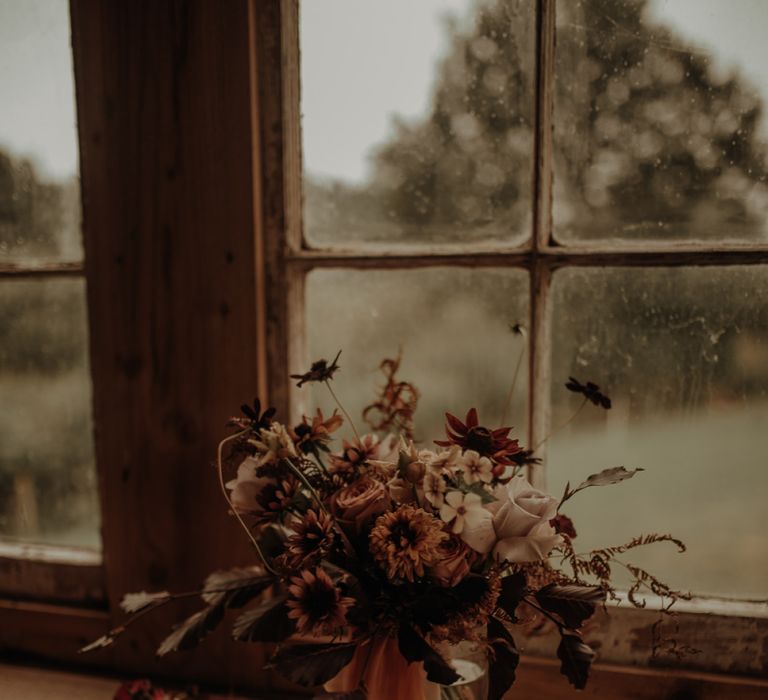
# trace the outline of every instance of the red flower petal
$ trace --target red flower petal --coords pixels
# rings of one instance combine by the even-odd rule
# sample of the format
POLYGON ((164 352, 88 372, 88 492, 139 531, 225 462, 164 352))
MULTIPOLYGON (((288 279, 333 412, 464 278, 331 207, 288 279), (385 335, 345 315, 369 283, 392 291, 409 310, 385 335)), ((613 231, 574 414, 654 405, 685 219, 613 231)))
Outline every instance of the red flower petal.
POLYGON ((468 428, 478 427, 479 423, 477 411, 475 408, 471 408, 468 412, 465 421, 467 429, 468 428))
POLYGON ((453 430, 461 436, 465 436, 467 432, 467 426, 463 423, 455 416, 449 413, 444 414, 448 423, 453 430))

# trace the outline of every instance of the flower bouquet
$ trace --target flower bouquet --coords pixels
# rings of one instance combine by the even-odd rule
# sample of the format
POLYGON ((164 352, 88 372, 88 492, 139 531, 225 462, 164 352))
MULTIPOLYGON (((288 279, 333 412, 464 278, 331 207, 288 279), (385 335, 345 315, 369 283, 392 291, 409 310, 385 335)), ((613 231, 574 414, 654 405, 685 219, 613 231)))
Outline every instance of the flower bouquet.
MULTIPOLYGON (((262 411, 258 400, 230 423, 237 430, 219 445, 217 464, 220 486, 232 513, 254 545, 254 565, 210 574, 201 591, 204 607, 175 628, 159 647, 159 655, 196 646, 222 619, 227 609, 249 607, 234 620, 233 635, 237 641, 278 644, 269 664, 293 682, 315 688, 324 686, 326 697, 416 700, 441 697, 477 697, 499 700, 514 682, 519 654, 512 630, 535 617, 557 627, 562 674, 577 688, 584 688, 595 653, 582 639, 580 627, 608 597, 616 595, 611 583, 611 562, 631 548, 659 541, 679 542, 666 535, 649 535, 624 545, 578 555, 574 550, 575 527, 561 507, 580 491, 625 480, 639 471, 615 467, 591 476, 558 499, 531 486, 525 472, 539 460, 510 436, 511 427, 486 428, 473 408, 463 420, 446 413, 446 436, 429 447, 413 443, 413 417, 420 394, 412 384, 398 380, 399 358, 381 364, 386 380, 377 400, 365 409, 364 418, 374 432, 361 436, 341 404, 328 418, 320 410, 291 429, 276 421, 274 408, 262 411), (347 420, 355 436, 333 449, 333 435, 347 420)), ((136 618, 175 598, 170 592, 125 595, 122 606, 133 618, 88 646, 86 650, 107 646, 136 618)), ((634 578, 628 599, 642 606, 637 594, 644 587, 673 600, 679 595, 639 567, 628 566, 634 578)), ((322 382, 336 401, 331 382, 338 368, 338 354, 334 362, 316 361, 308 372, 293 376, 299 383, 322 382)), ((610 409, 610 400, 593 384, 570 380, 566 386, 597 406, 610 409)))

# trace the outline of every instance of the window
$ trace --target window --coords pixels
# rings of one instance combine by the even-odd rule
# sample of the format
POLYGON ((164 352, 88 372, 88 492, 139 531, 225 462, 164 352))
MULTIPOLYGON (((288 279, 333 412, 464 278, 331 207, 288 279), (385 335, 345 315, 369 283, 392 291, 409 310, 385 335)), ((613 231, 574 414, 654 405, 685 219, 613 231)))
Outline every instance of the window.
MULTIPOLYGON (((534 468, 531 478, 555 491, 608 465, 644 466, 648 471, 618 494, 595 493, 573 507, 583 548, 605 541, 606 530, 619 541, 648 527, 678 533, 690 546, 685 558, 659 548, 636 558, 677 586, 710 597, 694 607, 718 614, 723 628, 742 629, 765 615, 763 563, 767 546, 758 495, 766 484, 758 465, 766 444, 761 434, 768 384, 765 373, 768 241, 764 220, 767 198, 762 76, 752 58, 763 50, 756 35, 745 49, 743 37, 766 10, 746 2, 737 14, 718 4, 591 0, 568 2, 499 0, 448 3, 455 16, 437 30, 434 16, 446 3, 375 6, 340 1, 283 8, 284 113, 285 281, 285 329, 279 353, 271 352, 272 382, 280 382, 287 356, 292 369, 344 349, 338 388, 354 417, 377 386, 376 362, 404 350, 403 376, 417 383, 424 395, 416 436, 438 437, 444 409, 459 413, 474 405, 496 425, 523 341, 508 329, 520 321, 528 328, 525 379, 518 383, 512 421, 535 446, 573 414, 579 402, 562 388, 569 375, 602 383, 615 400, 610 413, 584 411, 543 446, 546 467, 534 468), (407 115, 387 119, 395 104, 407 115), (410 83, 426 93, 408 96, 410 83)), ((619 610, 600 632, 605 647, 651 628, 654 613, 619 610)), ((682 663, 702 669, 726 668, 702 633, 702 619, 690 612, 682 625, 704 652, 682 663)), ((283 386, 277 390, 298 412, 326 397, 283 386)), ((650 658, 625 644, 604 652, 604 659, 647 664, 650 658)), ((743 657, 738 671, 759 674, 757 666, 743 657)))
POLYGON ((0 3, 0 87, 7 98, 0 125, 0 349, 0 391, 5 409, 0 417, 0 556, 5 564, 0 581, 4 591, 40 597, 94 602, 103 598, 96 477, 93 449, 86 296, 80 228, 80 204, 77 132, 75 122, 74 87, 67 4, 63 2, 0 3), (22 557, 24 565, 14 565, 22 557))
MULTIPOLYGON (((633 348, 633 328, 621 325, 637 289, 669 286, 669 275, 687 266, 692 304, 716 293, 737 270, 742 288, 754 296, 767 255, 746 233, 755 215, 733 210, 742 227, 738 243, 643 240, 642 249, 605 237, 590 241, 572 214, 606 205, 599 184, 568 192, 568 209, 550 208, 553 171, 556 203, 560 201, 557 146, 557 69, 558 54, 554 54, 555 3, 521 1, 506 20, 520 42, 515 68, 521 86, 513 104, 525 105, 513 137, 487 145, 483 155, 500 150, 522 160, 514 190, 495 198, 498 170, 487 168, 481 178, 483 196, 467 202, 440 202, 438 225, 405 199, 410 224, 343 208, 347 191, 318 192, 316 200, 337 208, 305 217, 303 242, 297 3, 287 0, 234 3, 116 3, 109 0, 70 0, 82 185, 84 259, 103 564, 95 570, 104 594, 86 599, 81 568, 70 562, 56 568, 48 595, 8 585, 8 571, 39 564, 12 557, 0 561, 0 649, 37 658, 101 666, 127 674, 160 673, 152 652, 171 620, 158 618, 130 633, 124 643, 97 656, 77 657, 74 650, 124 619, 118 604, 125 591, 163 588, 183 590, 213 569, 252 561, 252 553, 235 533, 211 482, 210 462, 229 414, 253 393, 269 398, 283 412, 301 409, 301 396, 292 396, 287 374, 304 364, 310 351, 324 354, 345 347, 345 381, 362 377, 366 393, 376 382, 372 364, 399 345, 382 331, 411 284, 438 301, 457 287, 469 303, 432 331, 434 346, 461 341, 455 357, 466 358, 469 333, 445 333, 451 322, 474 333, 497 334, 464 379, 461 362, 438 370, 450 380, 424 416, 439 425, 438 409, 467 395, 467 385, 477 386, 481 415, 502 409, 489 367, 504 371, 503 390, 522 342, 507 332, 505 324, 528 319, 529 341, 512 419, 535 443, 566 413, 555 384, 578 356, 583 375, 601 362, 589 353, 593 315, 578 316, 587 286, 596 290, 588 303, 608 305, 605 343, 633 348), (374 301, 383 286, 402 295, 358 331, 372 351, 367 356, 338 336, 328 348, 317 320, 331 304, 348 303, 341 295, 328 294, 338 282, 374 301), (582 352, 566 347, 549 357, 547 348, 557 348, 557 333, 582 352), (355 226, 372 224, 362 245, 355 226), (426 246, 417 241, 428 233, 442 239, 426 246), (49 593, 70 587, 76 594, 63 598, 49 593), (616 274, 627 289, 616 298, 616 274), (390 246, 393 228, 403 239, 390 246)), ((711 644, 689 664, 703 669, 758 675, 768 628, 761 613, 738 604, 735 616, 681 614, 676 622, 699 637, 708 624, 728 648, 711 644)), ((241 686, 270 685, 274 679, 252 673, 264 661, 261 648, 232 644, 225 636, 212 638, 201 650, 163 661, 162 675, 241 686)), ((741 326, 759 329, 732 343, 749 376, 711 375, 731 381, 739 401, 751 407, 761 389, 760 312, 735 302, 705 328, 698 321, 690 327, 701 333, 738 313, 741 326)), ((653 613, 629 610, 597 625, 605 660, 647 665, 653 613)), ((418 368, 431 346, 413 336, 403 342, 407 372, 418 368)), ((584 416, 571 426, 589 460, 589 431, 604 430, 598 420, 584 416)), ((30 271, 7 280, 10 263, 3 261, 1 284, 42 284, 48 272, 30 271)), ((557 483, 560 442, 549 446, 549 483, 557 483)), ((495 49, 480 40, 471 60, 482 61, 495 49)), ((474 121, 459 118, 455 126, 471 141, 474 121)), ((619 380, 626 366, 619 365, 608 384, 646 390, 619 380)), ((354 205, 378 195, 364 190, 352 198, 354 205)), ((661 309, 654 323, 664 329, 669 309, 661 309)), ((617 223, 604 217, 602 231, 615 232, 617 223)), ((491 89, 502 81, 497 70, 486 80, 491 89)), ((526 647, 534 651, 547 641, 530 639, 526 647)), ((457 27, 457 42, 474 24, 457 27)), ((619 434, 612 423, 601 437, 619 434)), ((567 27, 559 24, 558 49, 567 27)), ((67 271, 69 284, 82 273, 67 271)))

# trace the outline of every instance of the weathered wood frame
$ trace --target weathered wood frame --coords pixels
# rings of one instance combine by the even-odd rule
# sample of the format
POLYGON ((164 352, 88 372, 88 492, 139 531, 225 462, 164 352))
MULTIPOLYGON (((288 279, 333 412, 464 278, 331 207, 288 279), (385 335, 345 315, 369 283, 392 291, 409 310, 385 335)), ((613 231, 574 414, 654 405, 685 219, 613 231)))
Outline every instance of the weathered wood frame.
MULTIPOLYGON (((78 657, 75 650, 124 618, 116 605, 125 591, 160 587, 185 588, 213 568, 250 561, 250 554, 211 492, 207 465, 229 412, 253 390, 285 412, 290 410, 291 388, 285 377, 303 362, 303 277, 317 267, 396 268, 442 265, 515 266, 531 270, 531 344, 538 349, 548 347, 547 292, 552 271, 569 265, 686 265, 768 263, 768 250, 758 248, 669 246, 652 249, 555 246, 551 236, 551 89, 554 48, 554 0, 537 0, 537 122, 533 170, 534 220, 531 245, 526 249, 416 251, 383 256, 360 251, 310 250, 301 236, 301 160, 299 122, 298 4, 296 0, 244 0, 232 1, 71 0, 81 143, 86 264, 29 269, 0 266, 0 276, 87 275, 100 491, 104 522, 104 562, 90 567, 82 581, 101 581, 102 597, 86 606, 80 594, 59 598, 49 588, 31 592, 23 586, 44 571, 71 581, 71 565, 47 561, 41 552, 23 573, 0 576, 0 648, 22 655, 132 672, 250 686, 275 684, 271 674, 253 675, 264 656, 259 648, 232 645, 218 632, 200 653, 156 663, 152 650, 174 616, 163 616, 139 628, 125 644, 91 657, 78 657)), ((725 616, 687 614, 685 623, 710 633, 715 623, 726 652, 695 658, 687 667, 754 676, 765 672, 768 622, 760 607, 725 616)), ((546 433, 547 417, 548 367, 541 354, 531 352, 531 441, 546 433)), ((655 614, 619 609, 600 628, 603 639, 643 640, 655 614)), ((645 643, 602 647, 603 660, 635 666, 655 665, 645 643)), ((668 673, 643 672, 643 682, 668 687, 668 673)), ((540 681, 564 690, 563 681, 548 669, 540 681)), ((530 651, 544 650, 547 640, 527 641, 530 651)), ((766 688, 762 682, 751 680, 748 688, 766 688)))
MULTIPOLYGON (((306 364, 302 318, 304 278, 309 271, 320 268, 381 269, 421 268, 435 266, 489 267, 512 266, 530 271, 530 359, 529 444, 536 444, 549 430, 549 386, 550 282, 555 271, 564 267, 609 266, 617 267, 735 265, 768 263, 768 246, 665 243, 653 242, 643 246, 606 244, 567 246, 554 241, 552 225, 552 136, 556 0, 536 0, 537 61, 536 70, 535 134, 532 172, 533 210, 531 238, 525 247, 463 249, 440 246, 387 253, 352 248, 311 248, 303 237, 301 187, 302 167, 299 94, 300 50, 298 38, 298 0, 276 0, 270 3, 275 36, 281 36, 282 47, 260 57, 259 64, 274 82, 276 72, 282 75, 282 91, 270 93, 272 121, 268 131, 276 141, 274 148, 267 148, 265 168, 283 188, 283 227, 264 228, 269 261, 284 271, 283 286, 274 286, 267 291, 273 301, 280 299, 285 316, 274 323, 270 347, 280 349, 269 356, 270 395, 283 411, 297 410, 291 403, 292 385, 287 381, 286 358, 290 358, 292 370, 306 364), (277 18, 277 1, 282 10, 277 18)), ((637 610, 623 606, 612 608, 597 620, 591 634, 601 648, 601 659, 614 663, 653 667, 662 666, 756 676, 766 674, 768 656, 761 646, 768 637, 768 604, 742 604, 719 600, 702 601, 699 610, 689 609, 677 618, 682 630, 703 645, 702 653, 674 662, 650 653, 649 632, 659 614, 652 609, 637 610), (718 628, 721 639, 715 640, 711 632, 718 628)), ((552 635, 525 640, 530 651, 554 655, 552 635)), ((668 686, 668 674, 648 675, 647 682, 657 689, 668 686)), ((543 471, 534 469, 531 479, 542 487, 547 483, 543 471)))

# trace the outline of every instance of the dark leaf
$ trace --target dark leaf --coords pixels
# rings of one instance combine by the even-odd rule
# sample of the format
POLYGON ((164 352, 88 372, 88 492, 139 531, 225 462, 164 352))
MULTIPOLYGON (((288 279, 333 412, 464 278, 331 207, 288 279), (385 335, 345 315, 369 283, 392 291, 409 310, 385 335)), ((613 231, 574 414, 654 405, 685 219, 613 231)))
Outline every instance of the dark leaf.
POLYGON ((513 638, 502 621, 492 617, 488 624, 487 638, 489 643, 488 700, 500 700, 515 681, 515 674, 519 659, 519 654, 513 638))
POLYGON ((163 656, 170 652, 187 650, 196 647, 221 621, 224 614, 224 606, 216 605, 206 608, 194 614, 178 625, 172 633, 164 639, 157 651, 158 656, 163 656))
POLYGON ((411 625, 402 624, 398 632, 398 646, 403 657, 410 663, 422 661, 429 681, 443 685, 451 685, 460 679, 459 675, 442 657, 439 653, 428 644, 425 640, 411 625))
POLYGON ((540 606, 549 612, 557 614, 563 621, 566 627, 574 629, 579 628, 595 611, 596 605, 606 600, 606 594, 604 590, 597 586, 563 585, 549 584, 535 593, 535 597, 540 606))
POLYGON ((516 619, 515 612, 518 605, 525 595, 527 588, 527 580, 525 575, 521 570, 501 579, 501 589, 497 604, 514 622, 516 619))
POLYGON ((126 629, 123 627, 117 627, 94 641, 81 648, 77 653, 85 653, 111 646, 117 638, 126 629))
POLYGON ((255 608, 247 611, 238 617, 233 626, 233 638, 239 641, 275 642, 283 641, 295 631, 294 620, 288 617, 288 609, 285 604, 287 596, 283 595, 265 601, 255 608))
POLYGON ((562 631, 560 643, 557 650, 557 655, 561 662, 561 673, 566 676, 571 684, 577 689, 584 689, 587 682, 590 666, 597 654, 585 643, 576 632, 562 631))
POLYGON ((280 648, 273 657, 268 667, 274 667, 279 673, 293 682, 305 686, 314 687, 322 685, 338 674, 351 661, 358 646, 358 642, 346 643, 310 644, 300 644, 290 645, 280 648))
POLYGON ((257 540, 260 548, 268 560, 273 559, 284 552, 286 542, 288 534, 283 526, 275 524, 271 524, 263 528, 257 540))
POLYGON ((602 486, 615 484, 632 477, 638 472, 644 471, 641 467, 633 470, 627 470, 622 466, 606 469, 596 474, 591 475, 576 488, 574 492, 588 487, 597 486, 602 486))
POLYGON ((257 566, 218 571, 213 573, 208 576, 204 584, 202 595, 203 600, 210 605, 214 606, 219 605, 231 608, 238 608, 242 607, 259 595, 275 581, 274 577, 266 574, 263 568, 257 566))
POLYGON ((154 607, 166 602, 171 599, 171 594, 166 591, 154 593, 143 592, 126 594, 120 603, 120 606, 126 613, 133 614, 150 607, 154 607))

